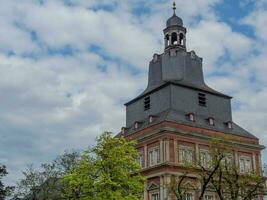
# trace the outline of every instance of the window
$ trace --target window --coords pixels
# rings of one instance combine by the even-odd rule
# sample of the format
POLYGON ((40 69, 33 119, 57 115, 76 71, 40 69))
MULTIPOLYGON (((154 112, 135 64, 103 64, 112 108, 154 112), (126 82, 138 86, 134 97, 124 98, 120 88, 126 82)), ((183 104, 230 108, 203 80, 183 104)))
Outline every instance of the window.
POLYGON ((135 122, 134 127, 134 129, 138 129, 139 127, 139 123, 137 122, 135 122))
POLYGON ((187 113, 188 120, 193 121, 195 121, 195 115, 193 113, 189 113, 188 115, 187 113))
POLYGON ((154 118, 151 114, 149 117, 149 123, 152 123, 154 119, 154 118))
POLYGON ((159 200, 159 194, 157 193, 151 195, 151 200, 159 200))
POLYGON ((234 160, 233 158, 233 154, 229 153, 228 154, 227 153, 223 159, 222 158, 222 163, 226 165, 233 164, 234 160))
POLYGON ((137 159, 137 163, 142 167, 140 168, 143 168, 144 160, 143 152, 139 152, 139 155, 137 159))
POLYGON ((156 147, 149 149, 149 166, 153 166, 159 163, 160 163, 160 158, 159 147, 156 147))
POLYGON ((185 200, 193 200, 193 194, 191 193, 186 193, 185 196, 185 200))
POLYGON ((179 149, 179 163, 186 164, 191 164, 193 161, 193 148, 184 146, 180 146, 179 149))
POLYGON ((170 38, 168 34, 166 36, 166 45, 169 46, 170 44, 170 38))
POLYGON ((213 118, 209 118, 207 119, 209 124, 209 125, 214 126, 215 124, 215 122, 213 118))
POLYGON ((241 156, 239 160, 239 165, 241 174, 242 173, 247 173, 251 172, 252 168, 252 165, 251 158, 247 156, 241 156))
POLYGON ((214 196, 212 195, 204 195, 204 200, 214 200, 214 196))
POLYGON ((184 37, 183 33, 180 33, 179 36, 179 44, 181 45, 185 45, 184 42, 184 37))
POLYGON ((233 129, 233 122, 229 121, 230 122, 226 122, 226 125, 228 129, 233 129))
POLYGON ((199 93, 198 95, 199 105, 202 106, 206 106, 207 102, 206 101, 206 94, 203 93, 199 93))
POLYGON ((144 110, 149 110, 150 108, 150 96, 149 96, 145 98, 144 101, 144 110))
POLYGON ((204 149, 201 149, 200 152, 200 165, 206 168, 209 168, 211 165, 212 159, 211 155, 209 151, 204 149))
POLYGON ((171 39, 172 45, 177 45, 178 43, 177 33, 173 32, 171 35, 171 39))

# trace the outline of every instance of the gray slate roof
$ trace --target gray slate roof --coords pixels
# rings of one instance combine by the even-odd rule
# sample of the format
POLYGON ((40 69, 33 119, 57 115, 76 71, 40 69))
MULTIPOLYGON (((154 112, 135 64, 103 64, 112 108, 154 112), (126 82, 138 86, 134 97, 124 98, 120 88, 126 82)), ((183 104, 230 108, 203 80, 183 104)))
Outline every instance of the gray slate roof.
POLYGON ((178 26, 176 25, 180 26, 183 26, 183 23, 182 19, 174 14, 172 17, 167 20, 166 26, 168 27, 173 26, 178 26))
POLYGON ((152 123, 149 123, 149 119, 148 118, 143 121, 141 121, 138 129, 136 130, 132 127, 128 129, 125 133, 127 135, 143 129, 148 127, 154 124, 160 123, 165 121, 174 122, 179 124, 188 125, 194 127, 200 128, 204 128, 209 130, 218 131, 228 134, 257 139, 257 137, 256 137, 235 123, 233 123, 233 129, 229 129, 225 124, 225 122, 221 121, 215 120, 215 124, 216 125, 212 126, 208 124, 206 116, 195 115, 195 120, 194 122, 189 120, 188 121, 187 114, 189 114, 182 111, 172 110, 168 110, 161 113, 160 113, 156 116, 154 116, 154 119, 152 123))

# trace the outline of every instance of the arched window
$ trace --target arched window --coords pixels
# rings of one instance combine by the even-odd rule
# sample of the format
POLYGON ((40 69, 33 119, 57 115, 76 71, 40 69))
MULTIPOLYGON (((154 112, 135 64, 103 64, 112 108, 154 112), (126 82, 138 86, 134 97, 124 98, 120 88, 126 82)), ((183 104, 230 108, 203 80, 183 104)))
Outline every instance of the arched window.
POLYGON ((165 37, 167 47, 168 46, 170 45, 170 38, 168 33, 165 37))
POLYGON ((174 31, 171 35, 172 46, 173 45, 179 44, 178 43, 177 33, 175 33, 174 31))
POLYGON ((180 45, 184 45, 184 37, 183 33, 180 33, 179 36, 179 43, 180 45))

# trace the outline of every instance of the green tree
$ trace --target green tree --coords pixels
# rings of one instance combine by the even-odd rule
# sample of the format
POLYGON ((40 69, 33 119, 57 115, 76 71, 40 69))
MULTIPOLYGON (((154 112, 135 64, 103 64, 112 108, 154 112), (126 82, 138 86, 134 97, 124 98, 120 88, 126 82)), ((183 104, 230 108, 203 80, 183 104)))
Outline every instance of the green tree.
POLYGON ((63 199, 88 200, 137 200, 140 194, 143 190, 143 179, 139 173, 140 167, 136 161, 138 154, 135 148, 135 142, 131 141, 126 141, 126 139, 122 137, 117 138, 112 137, 111 133, 105 133, 97 139, 97 145, 89 151, 84 152, 81 160, 78 165, 63 177, 62 181, 64 188, 63 199))
POLYGON ((63 189, 60 181, 61 177, 65 174, 77 164, 80 159, 80 154, 75 151, 71 152, 64 152, 64 154, 57 157, 53 162, 41 164, 40 168, 38 170, 34 169, 31 164, 27 169, 22 172, 24 177, 18 182, 15 192, 13 194, 13 199, 42 200, 57 200, 62 199, 61 194, 63 189))
POLYGON ((6 169, 6 166, 2 165, 2 167, 0 164, 0 200, 4 200, 8 195, 9 197, 10 192, 14 189, 12 188, 14 187, 4 186, 3 180, 2 182, 3 177, 5 177, 8 173, 6 169))
POLYGON ((183 167, 187 170, 179 177, 173 177, 170 184, 168 185, 170 193, 175 195, 178 200, 185 200, 188 192, 192 190, 196 192, 197 199, 202 200, 205 194, 208 190, 216 192, 220 200, 250 200, 255 198, 259 196, 264 196, 266 191, 266 169, 264 173, 254 171, 244 174, 240 173, 237 162, 235 163, 231 144, 225 140, 211 140, 209 149, 210 161, 204 165, 201 163, 201 159, 197 158, 197 162, 183 167), (192 187, 187 185, 187 181, 191 178, 187 175, 192 172, 198 175, 199 187, 192 187))

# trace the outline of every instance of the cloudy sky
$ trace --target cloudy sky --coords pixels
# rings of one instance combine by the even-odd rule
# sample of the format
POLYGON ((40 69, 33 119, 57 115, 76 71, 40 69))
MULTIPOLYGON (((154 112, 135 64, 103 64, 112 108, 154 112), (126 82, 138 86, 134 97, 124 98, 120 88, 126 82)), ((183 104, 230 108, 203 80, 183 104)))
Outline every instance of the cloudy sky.
MULTIPOLYGON (((15 182, 27 164, 32 163, 36 166, 41 162, 50 161, 66 149, 82 149, 94 143, 95 137, 105 130, 118 132, 125 123, 125 109, 123 104, 141 92, 146 87, 147 81, 148 63, 154 53, 161 53, 163 49, 163 29, 167 20, 172 14, 171 0, 13 0, 0 0, 0 163, 6 164, 10 173, 7 180, 10 184, 15 182)), ((267 77, 267 0, 177 0, 177 14, 183 18, 188 31, 187 38, 188 51, 195 50, 204 60, 204 68, 206 80, 211 87, 235 97, 232 102, 234 121, 260 138, 262 144, 267 145, 267 77)), ((263 161, 267 162, 266 150, 263 154, 263 161)))

